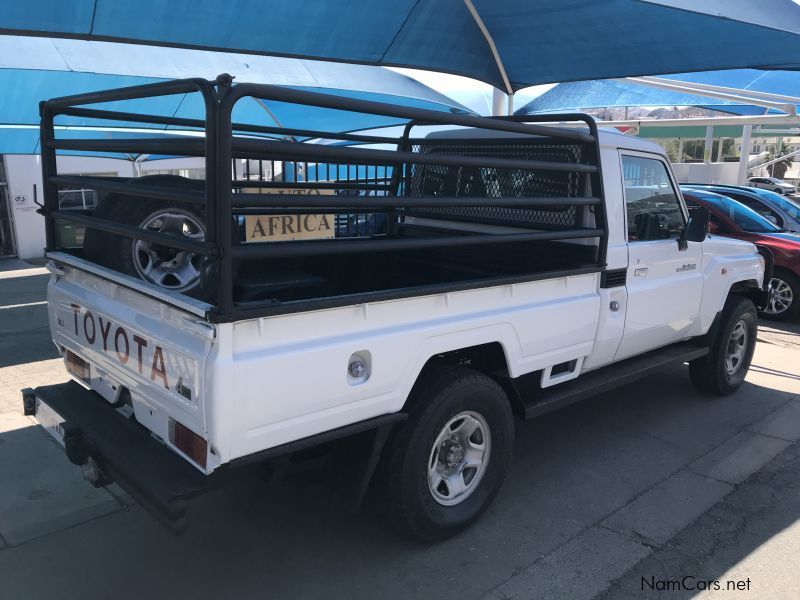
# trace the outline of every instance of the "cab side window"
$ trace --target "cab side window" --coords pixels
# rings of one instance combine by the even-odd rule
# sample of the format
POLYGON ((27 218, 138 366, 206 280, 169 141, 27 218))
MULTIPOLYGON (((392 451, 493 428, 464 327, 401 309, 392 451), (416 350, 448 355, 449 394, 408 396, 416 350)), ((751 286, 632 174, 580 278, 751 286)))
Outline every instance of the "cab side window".
POLYGON ((665 164, 657 159, 623 155, 622 162, 627 220, 628 241, 633 242, 678 238, 685 225, 684 216, 676 193, 669 178, 665 164))

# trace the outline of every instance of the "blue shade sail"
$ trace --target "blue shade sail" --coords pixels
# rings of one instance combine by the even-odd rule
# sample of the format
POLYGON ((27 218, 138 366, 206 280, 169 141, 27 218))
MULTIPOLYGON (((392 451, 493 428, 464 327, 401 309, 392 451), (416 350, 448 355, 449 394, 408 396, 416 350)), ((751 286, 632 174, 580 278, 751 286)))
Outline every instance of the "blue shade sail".
MULTIPOLYGON (((595 81, 570 82, 559 84, 517 110, 515 114, 531 114, 607 107, 694 106, 741 115, 775 114, 777 111, 736 101, 702 96, 649 86, 632 81, 618 80, 599 80, 595 81)), ((800 97, 800 71, 769 71, 749 69, 672 74, 661 76, 665 79, 737 89, 800 97)))
POLYGON ((796 71, 745 69, 733 69, 722 71, 712 71, 696 73, 682 73, 663 75, 662 78, 695 83, 784 95, 800 96, 800 72, 796 71))
MULTIPOLYGON (((391 66, 404 66, 466 75, 505 89, 503 78, 483 34, 462 0, 239 0, 139 0, 133 3, 116 0, 1 0, 0 5, 0 33, 78 38, 308 58, 391 66)), ((800 6, 788 0, 536 0, 472 0, 496 47, 513 89, 546 83, 736 68, 793 69, 800 67, 800 6)))
MULTIPOLYGON (((38 130, 31 128, 39 125, 39 102, 49 98, 163 81, 162 78, 71 71, 0 68, 0 118, 0 154, 35 153, 39 151, 38 130)), ((349 87, 342 89, 325 87, 322 83, 336 84, 332 79, 308 76, 308 68, 276 78, 280 82, 295 81, 299 84, 290 87, 332 94, 450 112, 469 112, 466 108, 408 77, 379 68, 336 64, 333 69, 340 75, 338 83, 349 87)), ((243 98, 235 107, 234 120, 238 123, 341 132, 386 127, 405 123, 400 120, 378 115, 370 115, 292 104, 243 98)), ((197 94, 174 95, 96 104, 87 107, 134 113, 204 120, 204 105, 197 94)), ((126 127, 152 131, 151 137, 156 136, 163 125, 140 123, 125 123, 60 115, 55 120, 58 137, 65 137, 63 128, 90 127, 96 131, 68 129, 69 134, 90 138, 102 137, 108 139, 132 137, 131 133, 102 129, 126 127)), ((292 59, 281 59, 285 62, 299 62, 292 59)))

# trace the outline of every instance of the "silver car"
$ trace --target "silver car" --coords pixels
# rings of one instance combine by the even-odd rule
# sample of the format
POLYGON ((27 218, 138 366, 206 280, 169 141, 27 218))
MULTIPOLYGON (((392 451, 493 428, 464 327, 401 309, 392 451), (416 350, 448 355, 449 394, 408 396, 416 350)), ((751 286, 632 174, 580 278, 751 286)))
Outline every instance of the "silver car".
POLYGON ((766 189, 779 193, 786 194, 795 194, 797 191, 796 186, 792 185, 774 177, 753 177, 748 180, 748 186, 766 189))

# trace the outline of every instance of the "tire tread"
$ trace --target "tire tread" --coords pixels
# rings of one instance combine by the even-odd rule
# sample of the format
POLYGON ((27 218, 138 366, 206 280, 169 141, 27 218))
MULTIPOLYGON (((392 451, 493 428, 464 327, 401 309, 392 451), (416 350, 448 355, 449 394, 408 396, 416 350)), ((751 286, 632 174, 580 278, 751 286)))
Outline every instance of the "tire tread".
MULTIPOLYGON (((732 295, 727 299, 707 356, 691 361, 689 365, 690 378, 694 386, 701 391, 707 394, 722 396, 732 394, 741 384, 744 376, 737 382, 729 382, 724 372, 725 366, 724 346, 727 342, 730 335, 730 331, 736 322, 745 314, 751 313, 756 324, 757 332, 757 310, 751 299, 742 296, 732 295)), ((748 353, 747 364, 744 370, 745 374, 749 366, 756 340, 754 335, 748 353)))

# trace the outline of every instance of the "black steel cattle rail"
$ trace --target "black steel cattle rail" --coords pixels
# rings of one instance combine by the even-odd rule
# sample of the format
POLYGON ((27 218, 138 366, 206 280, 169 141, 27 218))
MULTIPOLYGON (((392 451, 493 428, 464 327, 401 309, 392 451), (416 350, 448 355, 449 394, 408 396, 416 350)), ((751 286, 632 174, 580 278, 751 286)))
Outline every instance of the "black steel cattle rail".
MULTIPOLYGON (((204 277, 217 277, 217 298, 208 318, 219 323, 247 316, 286 312, 273 301, 238 303, 234 301, 234 260, 262 259, 406 250, 464 245, 495 244, 540 240, 599 239, 597 271, 604 265, 607 240, 597 129, 592 118, 578 114, 508 119, 436 111, 259 84, 232 85, 231 76, 223 75, 214 80, 184 79, 57 98, 40 103, 41 141, 48 251, 57 250, 55 220, 69 221, 90 228, 200 254, 216 267, 205 271, 204 277), (591 206, 595 217, 595 227, 576 227, 564 230, 401 238, 324 240, 247 244, 235 239, 229 223, 235 214, 306 214, 318 212, 386 211, 391 218, 404 209, 491 207, 511 209, 554 209, 591 206), (409 173, 421 165, 580 174, 592 182, 581 196, 464 197, 456 195, 406 196, 409 173), (206 240, 198 241, 146 230, 98 217, 58 210, 58 189, 72 185, 117 194, 202 205, 206 215, 206 240), (133 183, 115 178, 58 175, 56 156, 59 150, 188 156, 204 157, 206 178, 202 191, 133 183), (444 125, 498 131, 498 138, 509 139, 507 134, 583 145, 587 150, 580 162, 510 158, 494 156, 412 152, 411 128, 421 125, 444 125), (238 101, 245 97, 391 117, 409 122, 401 137, 396 137, 234 123, 231 116, 238 101), (241 179, 229 168, 235 158, 287 161, 307 165, 356 166, 356 178, 339 181, 269 181, 241 179), (172 131, 170 137, 114 139, 64 139, 56 136, 55 120, 59 115, 187 128, 184 136, 172 131), (202 120, 87 108, 94 104, 176 94, 199 94, 203 100, 206 117, 202 120), (284 189, 348 190, 376 195, 293 195, 284 189), (387 177, 359 179, 358 168, 367 165, 382 166, 387 177), (554 120, 586 123, 589 130, 547 125, 554 120), (392 143, 397 150, 353 147, 392 143), (331 140, 333 145, 311 143, 307 140, 331 140), (258 187, 258 193, 243 193, 238 190, 258 187)), ((357 296, 326 299, 329 305, 358 303, 357 296)), ((465 282, 464 287, 485 286, 486 282, 465 282)), ((318 307, 320 298, 308 305, 318 307)), ((153 128, 154 135, 166 133, 153 128)), ((410 295, 407 289, 397 295, 410 295)))

